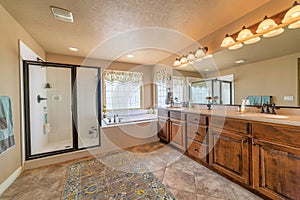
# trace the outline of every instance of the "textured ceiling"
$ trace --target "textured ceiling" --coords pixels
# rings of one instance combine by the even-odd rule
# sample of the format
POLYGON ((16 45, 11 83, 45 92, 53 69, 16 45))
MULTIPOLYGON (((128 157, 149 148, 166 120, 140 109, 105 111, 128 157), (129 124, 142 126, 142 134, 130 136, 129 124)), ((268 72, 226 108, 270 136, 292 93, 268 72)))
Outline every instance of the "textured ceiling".
POLYGON ((45 50, 46 52, 95 58, 148 64, 157 62, 167 57, 172 53, 177 51, 187 46, 190 41, 196 40, 196 41, 243 16, 257 8, 268 2, 270 0, 252 0, 247 2, 239 0, 168 0, 164 1, 160 0, 50 0, 0 0, 0 4, 14 17, 45 50), (75 22, 71 23, 55 20, 50 10, 50 6, 55 6, 70 10, 73 14, 75 22), (160 29, 157 31, 153 30, 149 31, 144 27, 153 27, 164 28, 164 34, 160 29), (73 46, 80 48, 78 52, 70 52, 67 48, 73 46), (125 56, 129 51, 136 56, 130 59, 125 56), (185 36, 178 36, 178 34, 184 34, 185 36))

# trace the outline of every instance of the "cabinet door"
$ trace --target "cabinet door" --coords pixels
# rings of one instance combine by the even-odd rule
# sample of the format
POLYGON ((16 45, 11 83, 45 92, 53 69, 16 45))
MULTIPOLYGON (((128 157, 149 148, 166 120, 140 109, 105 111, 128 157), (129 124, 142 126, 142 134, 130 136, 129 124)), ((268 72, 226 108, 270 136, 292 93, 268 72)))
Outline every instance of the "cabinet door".
POLYGON ((211 129, 209 133, 209 151, 210 149, 209 158, 209 164, 216 169, 221 172, 228 175, 234 179, 240 182, 249 185, 249 150, 248 137, 240 135, 237 133, 219 129, 211 129))
POLYGON ((253 179, 254 188, 263 194, 273 199, 300 199, 300 149, 259 141, 261 140, 254 140, 252 150, 253 166, 253 170, 254 174, 253 179))
POLYGON ((172 119, 170 121, 170 132, 171 140, 170 142, 175 146, 184 151, 186 150, 186 123, 187 122, 178 120, 172 119))
POLYGON ((168 118, 159 118, 158 121, 158 136, 161 140, 165 142, 169 142, 170 141, 169 138, 169 122, 168 118))

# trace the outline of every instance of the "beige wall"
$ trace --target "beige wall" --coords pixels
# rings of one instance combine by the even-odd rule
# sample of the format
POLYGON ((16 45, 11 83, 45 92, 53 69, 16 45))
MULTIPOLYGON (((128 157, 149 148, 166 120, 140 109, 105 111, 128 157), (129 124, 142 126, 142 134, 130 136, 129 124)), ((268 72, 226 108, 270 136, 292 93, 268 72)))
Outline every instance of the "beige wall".
POLYGON ((0 184, 8 178, 16 169, 22 165, 22 156, 21 151, 22 147, 21 136, 21 120, 20 112, 21 114, 20 106, 21 102, 20 95, 20 74, 18 40, 21 40, 38 54, 41 58, 45 59, 45 54, 44 50, 40 47, 38 43, 32 39, 30 35, 24 30, 4 8, 0 4, 0 25, 1 29, 0 34, 0 96, 8 96, 12 99, 12 103, 14 130, 16 143, 15 147, 6 152, 0 156, 0 164, 1 168, 0 173, 0 184))
POLYGON ((153 98, 152 94, 153 86, 152 80, 153 82, 153 66, 128 63, 120 62, 113 62, 104 60, 88 58, 86 59, 82 57, 78 57, 72 56, 62 55, 47 53, 46 60, 49 62, 53 62, 71 64, 81 65, 88 66, 101 67, 104 69, 119 70, 124 71, 128 71, 143 72, 144 86, 143 91, 144 89, 143 98, 144 99, 143 106, 144 108, 148 108, 153 107, 153 98))
MULTIPOLYGON (((300 53, 290 55, 258 62, 237 67, 226 69, 219 72, 222 75, 234 74, 234 88, 235 104, 241 104, 241 99, 245 99, 247 96, 256 95, 268 95, 273 96, 273 100, 277 105, 284 106, 297 106, 298 95, 298 58, 300 57, 300 53), (294 101, 284 101, 284 96, 294 96, 294 101)), ((207 77, 216 77, 218 74, 210 73, 207 77)))

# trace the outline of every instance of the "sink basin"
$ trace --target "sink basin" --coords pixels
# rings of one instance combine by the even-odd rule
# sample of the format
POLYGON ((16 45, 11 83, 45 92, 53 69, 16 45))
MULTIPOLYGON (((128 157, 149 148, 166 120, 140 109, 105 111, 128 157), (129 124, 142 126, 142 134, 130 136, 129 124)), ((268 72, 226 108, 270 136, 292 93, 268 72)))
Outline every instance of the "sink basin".
POLYGON ((287 116, 279 115, 263 115, 262 117, 276 119, 284 119, 289 118, 287 116))

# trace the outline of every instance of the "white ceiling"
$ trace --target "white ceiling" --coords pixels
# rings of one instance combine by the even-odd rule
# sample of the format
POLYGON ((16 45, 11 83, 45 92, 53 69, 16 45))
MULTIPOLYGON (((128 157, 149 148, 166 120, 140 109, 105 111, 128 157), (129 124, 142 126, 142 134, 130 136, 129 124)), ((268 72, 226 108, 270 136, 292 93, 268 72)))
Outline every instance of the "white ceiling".
POLYGON ((191 41, 197 41, 224 26, 232 22, 268 2, 270 0, 252 0, 247 2, 239 0, 169 0, 165 1, 159 0, 77 0, 0 0, 0 4, 12 15, 47 52, 52 53, 78 56, 137 63, 150 64, 155 63, 188 46, 191 41), (74 18, 74 23, 68 23, 61 21, 55 20, 51 13, 50 6, 60 7, 72 11, 74 18), (79 52, 72 52, 67 49, 71 46, 79 48, 79 52), (127 59, 126 55, 130 52, 136 57, 127 59))

